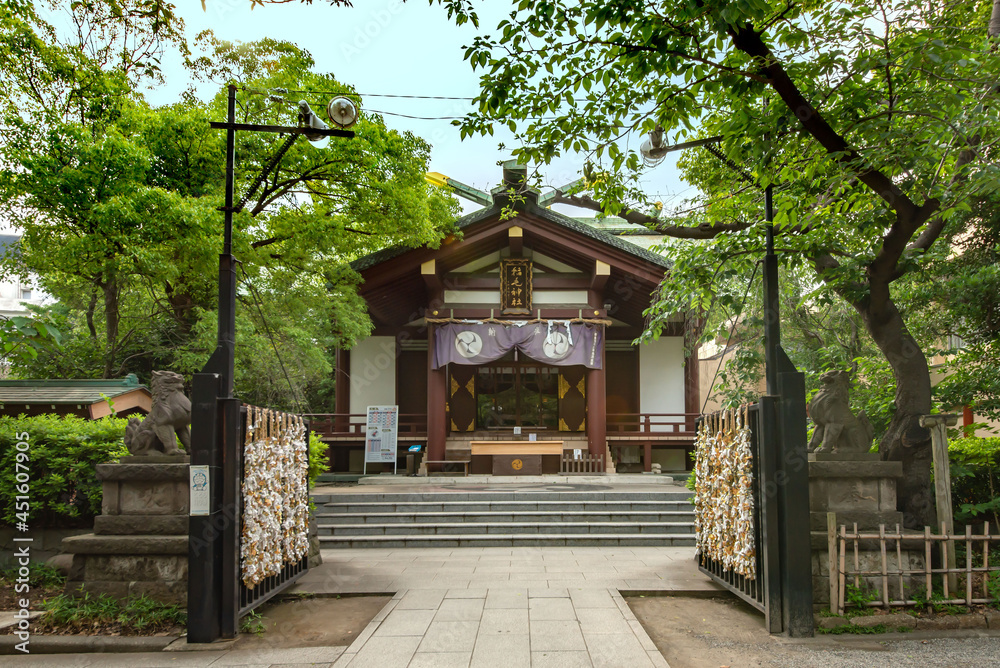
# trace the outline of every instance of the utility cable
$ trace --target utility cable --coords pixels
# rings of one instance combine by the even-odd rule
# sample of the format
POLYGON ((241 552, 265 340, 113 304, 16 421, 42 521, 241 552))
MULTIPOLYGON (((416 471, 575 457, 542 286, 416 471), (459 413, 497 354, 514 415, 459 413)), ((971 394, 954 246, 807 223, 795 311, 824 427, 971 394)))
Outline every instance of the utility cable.
POLYGON ((714 156, 721 161, 730 169, 737 174, 740 179, 746 183, 752 185, 757 185, 757 181, 747 172, 727 157, 719 150, 717 146, 711 144, 707 144, 702 147, 714 156))
POLYGON ((247 92, 263 94, 270 94, 274 93, 283 94, 291 93, 300 94, 329 95, 341 95, 347 97, 375 97, 388 98, 411 99, 452 100, 469 101, 474 101, 474 97, 443 96, 433 95, 378 94, 368 93, 359 93, 347 91, 299 90, 293 89, 275 88, 266 90, 247 87, 241 87, 241 89, 247 92))
MULTIPOLYGON (((713 389, 722 365, 725 359, 725 355, 729 348, 737 323, 735 322, 730 328, 726 344, 720 357, 718 365, 707 393, 700 412, 703 415, 709 399, 712 395, 712 389, 713 389)), ((754 282, 756 274, 761 262, 759 259, 755 264, 751 277, 749 281, 738 311, 736 315, 737 320, 741 316, 747 299, 754 282)))
POLYGON ((280 367, 291 392, 291 393, 297 409, 301 414, 304 404, 297 390, 292 382, 276 345, 271 329, 263 312, 262 307, 262 301, 256 288, 244 268, 240 264, 240 268, 244 278, 243 283, 249 287, 256 308, 280 367))
POLYGON ((298 137, 298 134, 290 134, 268 163, 262 170, 244 195, 234 209, 234 213, 241 212, 249 200, 253 197, 257 190, 270 173, 277 165, 298 137))

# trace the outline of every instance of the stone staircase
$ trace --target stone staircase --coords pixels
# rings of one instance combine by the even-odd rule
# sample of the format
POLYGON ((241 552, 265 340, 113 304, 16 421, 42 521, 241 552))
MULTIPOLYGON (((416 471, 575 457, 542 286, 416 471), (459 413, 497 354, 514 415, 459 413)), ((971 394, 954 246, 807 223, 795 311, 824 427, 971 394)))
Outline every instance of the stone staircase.
POLYGON ((691 492, 671 485, 669 490, 659 491, 476 491, 392 493, 388 492, 316 494, 312 497, 316 505, 316 523, 322 548, 537 546, 679 546, 694 545, 693 508, 689 502, 691 492))

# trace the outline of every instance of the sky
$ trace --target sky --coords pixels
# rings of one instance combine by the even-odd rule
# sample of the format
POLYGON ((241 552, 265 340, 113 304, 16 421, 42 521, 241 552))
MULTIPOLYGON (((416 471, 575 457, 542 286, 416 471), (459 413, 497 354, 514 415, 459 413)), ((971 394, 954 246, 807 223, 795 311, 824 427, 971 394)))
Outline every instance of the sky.
MULTIPOLYGON (((250 41, 268 37, 292 42, 312 53, 319 71, 329 72, 361 93, 365 110, 383 112, 388 127, 412 132, 432 144, 430 169, 487 192, 499 183, 501 171, 496 162, 509 159, 514 140, 508 129, 497 126, 493 137, 459 138, 459 129, 442 117, 462 116, 473 108, 469 100, 393 99, 375 95, 409 95, 472 98, 478 93, 478 75, 463 58, 462 46, 471 43, 478 31, 471 25, 457 27, 440 5, 429 6, 425 0, 355 0, 353 8, 334 7, 321 0, 309 5, 296 3, 250 8, 250 0, 206 0, 207 9, 203 11, 199 0, 178 0, 177 11, 184 20, 189 41, 204 29, 212 29, 220 39, 250 41), (390 114, 431 117, 439 120, 408 119, 390 114), (508 149, 500 151, 497 143, 504 143, 508 149)), ((679 180, 673 156, 648 174, 643 187, 668 204, 695 193, 679 180)), ((172 104, 191 83, 178 54, 169 53, 162 64, 167 84, 145 94, 151 104, 172 104)), ((579 178, 584 155, 569 154, 540 169, 544 184, 562 186, 579 178)), ((510 3, 500 0, 477 2, 481 31, 491 31, 510 9, 510 3)), ((591 215, 573 207, 557 207, 570 215, 591 215)), ((217 91, 200 86, 199 95, 206 99, 217 91)), ((479 208, 463 200, 464 212, 479 208)))

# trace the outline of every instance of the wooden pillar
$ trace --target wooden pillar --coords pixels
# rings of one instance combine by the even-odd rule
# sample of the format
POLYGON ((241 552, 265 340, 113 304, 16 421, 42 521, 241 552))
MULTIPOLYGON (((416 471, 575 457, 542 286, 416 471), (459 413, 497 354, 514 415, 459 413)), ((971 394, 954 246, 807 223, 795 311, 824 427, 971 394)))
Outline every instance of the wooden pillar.
POLYGON ((345 432, 349 430, 349 420, 346 416, 350 411, 350 354, 348 350, 337 348, 335 355, 335 413, 340 414, 334 420, 334 431, 339 432, 345 432))
POLYGON ((428 367, 427 408, 427 460, 445 460, 446 446, 446 412, 447 390, 446 367, 434 370, 433 365, 433 354, 435 343, 436 326, 430 325, 428 329, 428 367))
POLYGON ((647 441, 643 444, 644 448, 643 465, 643 470, 646 472, 652 472, 652 441, 647 441))
POLYGON ((601 355, 602 367, 598 369, 589 369, 587 373, 586 392, 587 411, 586 426, 589 454, 605 456, 606 447, 606 376, 604 366, 606 362, 604 347, 604 338, 602 334, 601 344, 602 348, 601 355))
POLYGON ((690 414, 697 414, 701 412, 700 382, 700 364, 698 358, 699 346, 696 346, 685 360, 684 373, 684 412, 689 414, 685 419, 685 430, 693 433, 696 429, 696 417, 690 414))

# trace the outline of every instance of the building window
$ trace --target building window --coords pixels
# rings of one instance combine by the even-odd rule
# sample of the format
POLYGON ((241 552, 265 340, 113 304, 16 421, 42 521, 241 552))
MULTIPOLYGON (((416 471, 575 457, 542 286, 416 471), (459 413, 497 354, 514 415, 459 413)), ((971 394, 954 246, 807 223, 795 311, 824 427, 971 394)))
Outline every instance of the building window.
POLYGON ((20 293, 21 291, 21 300, 32 300, 32 290, 29 288, 21 288, 20 293))

